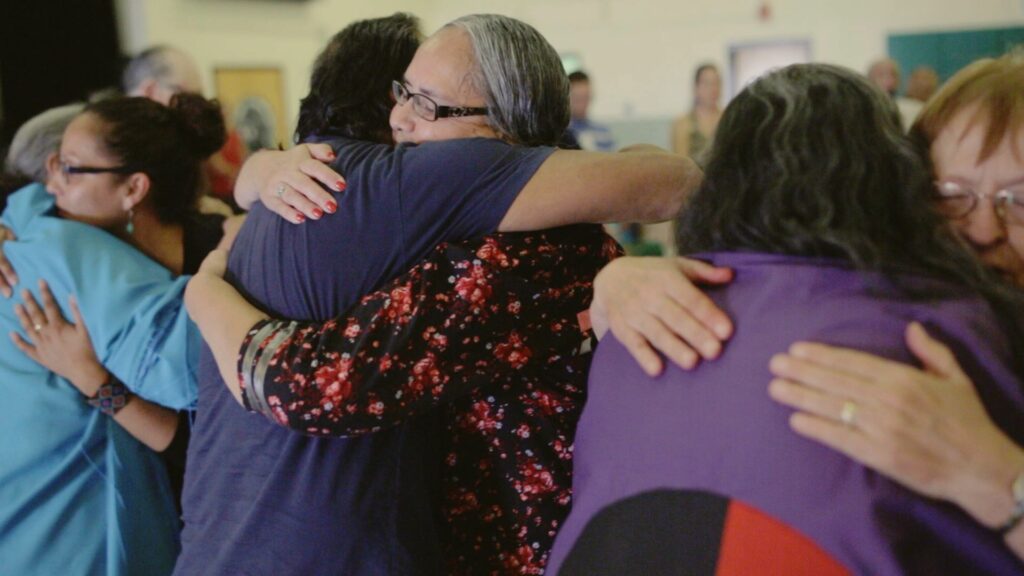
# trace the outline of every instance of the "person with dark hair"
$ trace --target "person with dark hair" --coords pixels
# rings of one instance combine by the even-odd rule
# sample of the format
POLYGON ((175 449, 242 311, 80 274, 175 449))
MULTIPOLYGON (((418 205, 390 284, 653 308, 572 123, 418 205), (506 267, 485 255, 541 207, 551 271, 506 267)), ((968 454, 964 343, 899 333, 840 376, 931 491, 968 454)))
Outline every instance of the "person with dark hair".
MULTIPOLYGON (((775 378, 768 388, 773 399, 797 409, 790 426, 798 433, 825 444, 923 494, 957 504, 982 525, 997 531, 1018 557, 1024 560, 1024 446, 1010 438, 993 420, 962 364, 972 362, 918 326, 909 326, 905 333, 906 346, 917 362, 910 365, 852 349, 805 342, 796 343, 769 365, 775 378), (845 406, 850 425, 839 420, 845 406)), ((1024 287, 1024 200, 1017 184, 1024 165, 1020 150, 1024 150, 1024 98, 1018 88, 1024 84, 1024 57, 1013 52, 1000 58, 980 60, 957 73, 927 104, 911 132, 914 141, 931 160, 937 185, 933 202, 989 269, 1017 288, 1024 287)), ((659 372, 662 365, 651 344, 681 365, 694 364, 692 349, 671 334, 670 313, 675 305, 718 311, 685 277, 693 261, 625 258, 605 268, 595 282, 594 326, 608 324, 650 374, 659 372)))
MULTIPOLYGON (((569 446, 582 399, 588 357, 576 316, 590 299, 589 280, 613 254, 598 227, 590 225, 514 239, 507 236, 478 239, 497 230, 527 230, 628 213, 641 219, 673 211, 693 183, 692 163, 661 152, 641 151, 612 154, 552 150, 568 123, 568 85, 556 52, 534 28, 502 16, 480 15, 457 19, 425 42, 391 89, 396 103, 389 120, 398 147, 333 138, 338 158, 331 165, 347 176, 346 194, 319 196, 296 212, 304 187, 293 172, 266 172, 266 164, 317 150, 306 143, 293 152, 260 152, 243 171, 238 192, 260 192, 261 196, 226 265, 239 290, 220 279, 218 262, 190 284, 188 303, 225 380, 209 383, 219 414, 208 426, 208 444, 193 443, 217 462, 194 484, 196 496, 212 503, 240 490, 237 478, 249 473, 260 481, 243 485, 246 515, 225 531, 222 513, 199 520, 189 534, 189 491, 186 487, 186 537, 201 543, 185 549, 179 571, 195 571, 216 550, 215 568, 260 572, 286 568, 267 553, 247 549, 250 541, 289 542, 276 533, 279 516, 313 519, 315 536, 304 526, 306 540, 325 541, 333 530, 331 558, 302 544, 291 545, 289 559, 306 572, 328 560, 352 573, 386 571, 379 556, 388 555, 394 572, 411 571, 540 573, 558 523, 568 509, 569 446), (394 486, 396 492, 374 493, 350 514, 352 492, 322 488, 325 475, 345 485, 394 486), (439 525, 421 526, 438 504, 422 491, 439 482, 443 500, 439 525), (290 465, 314 448, 326 465, 313 472, 290 465), (297 228, 268 215, 267 209, 318 220, 297 228), (257 452, 272 453, 273 473, 251 472, 257 452), (640 206, 627 197, 641 182, 652 203, 640 206), (235 399, 268 419, 258 425, 236 409, 235 399), (330 308, 351 306, 373 288, 360 307, 338 317, 330 308), (291 246, 317 246, 315 264, 291 246), (385 282, 428 255, 429 259, 400 280, 385 282), (278 503, 284 488, 309 495, 278 503), (377 514, 403 519, 397 526, 376 519, 377 514), (245 301, 239 291, 268 309, 264 313, 245 301), (395 540, 406 544, 398 553, 388 548, 395 540), (429 426, 440 415, 444 432, 429 426), (344 439, 311 439, 295 432, 344 439), (240 373, 250 382, 242 395, 240 373), (419 470, 421 482, 407 480, 419 470)), ((307 172, 327 168, 312 161, 301 165, 307 172)))
POLYGON ((380 142, 392 141, 388 121, 393 102, 381 99, 380 94, 390 94, 392 79, 401 77, 419 45, 421 35, 416 18, 407 14, 397 14, 389 18, 357 21, 335 35, 316 59, 310 79, 310 92, 302 99, 295 135, 295 142, 299 143, 336 136, 364 139, 380 142), (361 39, 359 43, 345 40, 355 36, 361 39))
POLYGON ((713 140, 717 126, 722 116, 720 104, 722 85, 721 75, 716 65, 705 63, 697 67, 693 81, 693 103, 689 112, 675 121, 672 128, 673 152, 699 159, 713 140))
MULTIPOLYGON (((722 80, 718 67, 710 63, 705 63, 698 66, 694 74, 692 104, 690 111, 673 122, 671 133, 673 153, 693 158, 698 164, 703 163, 703 157, 713 140, 716 129, 722 114, 720 103, 722 87, 722 80)), ((644 239, 663 249, 656 254, 672 255, 676 253, 675 239, 677 225, 674 221, 645 226, 641 233, 644 239)))
MULTIPOLYGON (((141 51, 127 63, 122 74, 122 88, 125 95, 141 96, 168 106, 172 97, 179 93, 203 94, 203 83, 199 68, 192 56, 180 49, 169 45, 156 45, 141 51)), ((198 183, 204 191, 199 200, 201 212, 229 216, 233 214, 231 195, 240 166, 248 152, 242 139, 235 129, 228 131, 226 140, 221 149, 210 155, 204 165, 205 178, 198 183)))
POLYGON ((582 69, 568 74, 570 86, 570 116, 569 131, 575 138, 581 149, 595 151, 612 152, 617 149, 614 137, 609 129, 605 126, 589 119, 588 114, 590 104, 593 97, 592 83, 588 75, 582 69))
POLYGON ((38 287, 38 291, 22 290, 20 301, 0 299, 0 322, 11 334, 13 345, 0 349, 3 393, 10 403, 2 424, 8 437, 23 440, 6 443, 0 455, 0 552, 5 570, 20 574, 169 574, 178 550, 178 524, 172 480, 158 451, 170 460, 183 449, 175 434, 182 424, 174 411, 193 407, 196 398, 195 367, 199 345, 181 303, 185 280, 173 277, 193 271, 221 237, 220 218, 199 216, 195 209, 195 185, 202 159, 222 144, 223 129, 217 104, 193 95, 179 95, 167 107, 142 98, 117 98, 88 105, 67 126, 56 150, 49 152, 47 186, 32 184, 12 194, 2 222, 17 237, 3 246, 18 277, 7 279, 38 287))
MULTIPOLYGON (((800 342, 771 364, 777 379, 769 387, 773 398, 800 411, 792 420, 794 431, 834 448, 921 493, 957 504, 978 522, 999 534, 1024 562, 1024 443, 1002 426, 970 376, 966 359, 918 328, 907 330, 907 346, 922 363, 922 369, 853 350, 800 342), (847 402, 861 413, 854 426, 836 426, 829 411, 847 402)), ((938 206, 988 267, 1018 288, 1024 288, 1024 98, 1024 55, 1010 54, 1000 58, 977 61, 954 75, 924 107, 911 133, 930 154, 938 183, 938 206)))
MULTIPOLYGON (((770 357, 796 340, 820 340, 906 361, 902 332, 908 321, 926 324, 972 363, 966 367, 996 424, 1016 442, 1024 441, 1024 389, 1020 380, 1022 296, 997 282, 962 244, 933 205, 934 191, 924 158, 902 132, 893 102, 852 71, 828 65, 794 65, 762 77, 743 90, 727 107, 708 159, 704 182, 681 220, 680 249, 735 272, 734 282, 707 295, 736 320, 736 331, 721 359, 686 372, 672 365, 657 379, 644 374, 617 339, 602 340, 595 356, 587 404, 577 433, 573 509, 557 540, 549 569, 554 574, 618 574, 639 570, 656 573, 685 567, 698 573, 731 572, 916 574, 1013 573, 1020 565, 998 534, 979 525, 956 508, 918 495, 841 455, 791 434, 788 410, 764 396, 770 357)), ((845 403, 836 418, 849 427, 859 422, 856 404, 845 403)))

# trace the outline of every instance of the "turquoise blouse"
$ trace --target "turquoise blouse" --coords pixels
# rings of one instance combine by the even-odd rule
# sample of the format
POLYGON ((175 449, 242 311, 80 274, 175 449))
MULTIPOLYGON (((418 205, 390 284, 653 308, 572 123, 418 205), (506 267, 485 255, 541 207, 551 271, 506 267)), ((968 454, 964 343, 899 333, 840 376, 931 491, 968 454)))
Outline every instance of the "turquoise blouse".
MULTIPOLYGON (((179 546, 179 524, 166 470, 160 456, 129 435, 116 422, 86 404, 81 394, 68 381, 41 367, 10 344, 0 347, 0 397, 4 406, 0 427, 0 573, 26 575, 158 575, 171 573, 179 546)), ((101 363, 141 397, 175 409, 193 407, 196 397, 195 369, 201 340, 198 331, 188 318, 182 300, 187 277, 174 278, 170 272, 124 242, 98 228, 56 217, 52 198, 40 184, 32 184, 12 194, 0 220, 18 236, 2 248, 18 273, 20 282, 14 298, 0 298, 0 330, 22 332, 13 310, 21 288, 30 288, 38 301, 38 279, 45 278, 68 319, 68 295, 75 294, 101 363)))

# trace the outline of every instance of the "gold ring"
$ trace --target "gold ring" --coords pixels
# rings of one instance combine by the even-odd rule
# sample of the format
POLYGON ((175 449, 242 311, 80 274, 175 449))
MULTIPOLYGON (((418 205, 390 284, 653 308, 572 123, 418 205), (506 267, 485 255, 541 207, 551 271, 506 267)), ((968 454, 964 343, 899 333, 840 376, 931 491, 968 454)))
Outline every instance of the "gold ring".
POLYGON ((853 427, 855 424, 858 407, 856 403, 850 400, 845 400, 842 406, 840 414, 840 420, 846 427, 853 427))

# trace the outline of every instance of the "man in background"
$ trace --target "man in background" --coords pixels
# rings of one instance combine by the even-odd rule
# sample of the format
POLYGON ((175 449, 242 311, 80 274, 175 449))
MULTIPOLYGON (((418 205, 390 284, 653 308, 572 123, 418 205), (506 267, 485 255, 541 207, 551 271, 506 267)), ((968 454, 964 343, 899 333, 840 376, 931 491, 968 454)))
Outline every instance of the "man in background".
POLYGON ((203 93, 203 84, 199 70, 193 58, 180 50, 169 46, 154 46, 143 51, 130 60, 122 76, 122 83, 125 94, 129 96, 142 96, 167 105, 173 95, 179 92, 203 93))
POLYGON ((571 117, 569 129, 583 150, 610 152, 616 151, 615 141, 608 127, 590 121, 588 117, 588 110, 592 96, 592 88, 588 75, 582 71, 577 71, 569 74, 570 88, 570 105, 571 117))
POLYGON ((922 108, 922 102, 901 96, 897 93, 901 84, 901 71, 898 63, 891 58, 885 57, 872 62, 868 69, 867 76, 870 81, 892 98, 899 111, 904 130, 908 131, 922 108))
MULTIPOLYGON (((168 106, 173 95, 182 92, 203 93, 202 77, 194 59, 188 54, 176 48, 165 45, 157 45, 144 50, 129 61, 122 76, 122 86, 126 95, 145 97, 168 106)), ((229 128, 227 140, 221 150, 210 157, 204 164, 205 177, 202 183, 205 192, 200 199, 199 211, 230 216, 234 214, 233 189, 236 177, 247 154, 237 132, 229 128)))

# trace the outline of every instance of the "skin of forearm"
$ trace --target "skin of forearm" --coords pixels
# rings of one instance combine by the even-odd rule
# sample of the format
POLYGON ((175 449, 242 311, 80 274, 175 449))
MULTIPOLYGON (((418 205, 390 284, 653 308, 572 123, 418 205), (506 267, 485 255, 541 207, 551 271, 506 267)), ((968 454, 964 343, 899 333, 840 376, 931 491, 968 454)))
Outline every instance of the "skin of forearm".
POLYGON ((1024 562, 1024 522, 1016 527, 1013 531, 1006 535, 1005 540, 1008 546, 1021 561, 1024 562))
POLYGON ((236 289, 221 278, 217 276, 200 272, 194 276, 186 288, 185 297, 186 308, 213 353, 222 377, 237 400, 241 401, 241 392, 236 371, 236 357, 247 333, 254 325, 268 316, 247 302, 236 289))
POLYGON ((688 198, 701 185, 703 174, 699 167, 689 158, 667 153, 657 148, 653 151, 641 148, 633 151, 625 151, 626 154, 636 155, 639 163, 644 163, 639 169, 641 174, 645 174, 644 182, 638 184, 638 197, 633 198, 632 202, 619 206, 620 214, 609 214, 609 220, 614 222, 631 221, 647 223, 658 222, 676 218, 682 210, 688 198), (617 218, 613 216, 627 216, 617 218))
POLYGON ((82 363, 78 368, 76 373, 72 375, 69 379, 72 383, 82 394, 88 398, 94 397, 100 387, 107 381, 109 374, 107 370, 98 363, 82 363))
POLYGON ((129 400, 127 404, 114 415, 114 420, 129 433, 148 447, 157 452, 162 452, 169 446, 175 435, 178 424, 177 413, 149 402, 134 395, 129 400))
POLYGON ((603 153, 560 150, 553 153, 539 168, 512 205, 499 226, 499 232, 529 231, 581 223, 644 222, 659 222, 676 217, 689 197, 702 182, 703 175, 699 167, 690 159, 672 154, 653 146, 637 146, 618 153, 603 153))
MULTIPOLYGON (((113 419, 131 435, 153 450, 159 452, 165 450, 175 435, 178 421, 175 412, 151 403, 136 396, 130 396, 126 405, 115 414, 113 419)), ((109 373, 101 364, 81 366, 78 373, 70 380, 86 398, 94 397, 99 389, 109 379, 109 373)))

